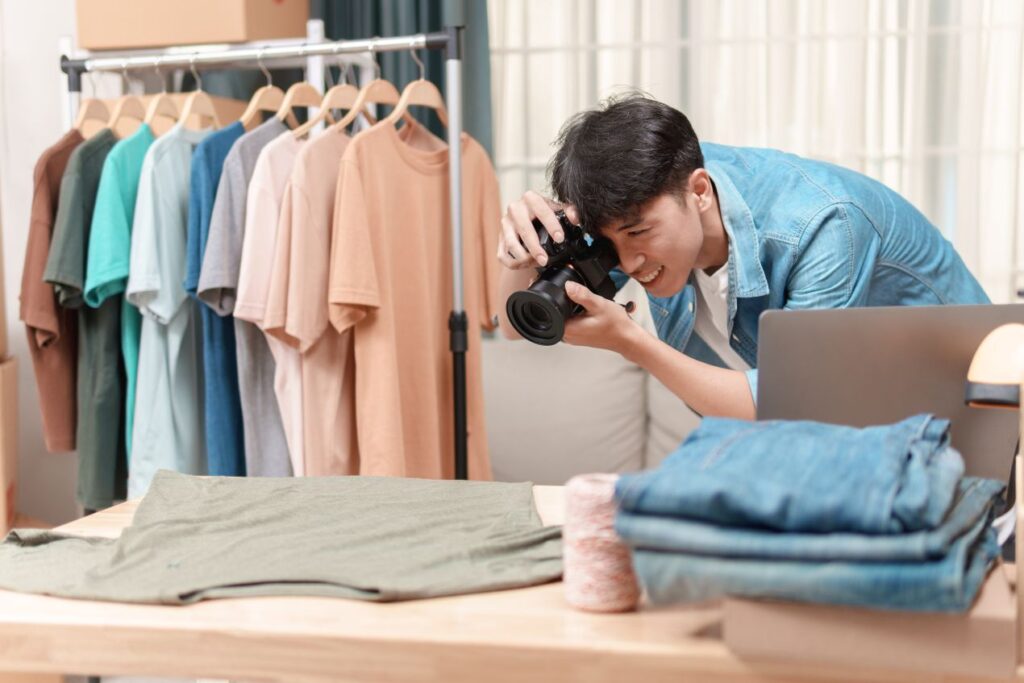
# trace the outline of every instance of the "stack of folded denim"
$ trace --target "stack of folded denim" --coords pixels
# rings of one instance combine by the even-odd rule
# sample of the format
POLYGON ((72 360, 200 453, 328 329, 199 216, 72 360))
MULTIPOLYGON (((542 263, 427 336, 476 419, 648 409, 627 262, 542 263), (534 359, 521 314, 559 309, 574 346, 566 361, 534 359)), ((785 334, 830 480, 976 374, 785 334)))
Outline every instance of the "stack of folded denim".
POLYGON ((895 424, 861 429, 810 422, 786 421, 753 422, 709 417, 658 469, 621 477, 617 485, 616 531, 633 550, 634 566, 649 600, 655 604, 699 601, 729 595, 919 611, 964 611, 970 606, 999 549, 991 522, 993 504, 1003 489, 1001 482, 965 476, 962 456, 949 444, 949 421, 920 414, 895 424))

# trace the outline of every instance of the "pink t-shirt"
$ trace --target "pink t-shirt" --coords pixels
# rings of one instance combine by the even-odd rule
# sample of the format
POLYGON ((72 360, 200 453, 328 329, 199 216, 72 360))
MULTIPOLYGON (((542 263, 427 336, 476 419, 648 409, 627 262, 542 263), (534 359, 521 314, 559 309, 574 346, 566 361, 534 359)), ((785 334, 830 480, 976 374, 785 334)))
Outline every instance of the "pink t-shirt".
POLYGON ((282 201, 264 328, 266 332, 297 349, 300 355, 300 380, 303 410, 301 418, 304 450, 304 469, 307 476, 359 474, 359 463, 355 439, 354 410, 354 381, 351 334, 340 334, 328 325, 327 296, 332 217, 340 162, 350 138, 343 131, 329 129, 304 145, 298 154, 282 201))
MULTIPOLYGON (((283 197, 296 157, 304 142, 289 131, 283 133, 266 145, 260 153, 248 188, 245 227, 234 316, 264 328, 274 264, 279 215, 283 197)), ((301 477, 304 473, 304 450, 302 420, 303 408, 301 378, 301 363, 299 351, 275 336, 268 335, 268 343, 276 364, 274 384, 294 474, 301 477)))

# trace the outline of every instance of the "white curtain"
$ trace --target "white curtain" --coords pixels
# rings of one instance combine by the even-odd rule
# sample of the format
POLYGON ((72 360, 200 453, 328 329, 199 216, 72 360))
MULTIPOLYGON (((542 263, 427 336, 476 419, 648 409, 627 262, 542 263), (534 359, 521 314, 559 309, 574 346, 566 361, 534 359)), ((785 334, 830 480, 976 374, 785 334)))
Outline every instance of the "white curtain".
POLYGON ((995 302, 1011 301, 1023 283, 1022 196, 1024 192, 1021 151, 1024 3, 1018 0, 560 0, 490 0, 496 158, 506 202, 528 188, 545 189, 544 169, 558 129, 568 116, 624 89, 638 88, 686 113, 701 139, 729 144, 773 147, 851 167, 882 181, 914 202, 951 240, 995 302))

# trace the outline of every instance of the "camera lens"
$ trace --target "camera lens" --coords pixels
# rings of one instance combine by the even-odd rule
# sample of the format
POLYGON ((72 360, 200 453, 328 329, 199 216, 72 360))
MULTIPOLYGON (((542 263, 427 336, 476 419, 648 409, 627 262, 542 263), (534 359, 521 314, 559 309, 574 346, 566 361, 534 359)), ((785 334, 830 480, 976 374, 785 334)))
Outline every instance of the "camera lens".
POLYGON ((541 345, 553 345, 562 340, 566 321, 574 315, 576 304, 565 294, 565 284, 570 280, 581 282, 579 277, 571 267, 556 268, 546 269, 529 288, 513 293, 507 301, 506 309, 510 323, 524 338, 541 345))
POLYGON ((560 342, 564 328, 564 319, 547 292, 528 289, 513 293, 508 299, 506 308, 510 324, 525 338, 540 345, 552 345, 560 342))
POLYGON ((545 331, 549 330, 552 324, 552 319, 550 313, 542 306, 534 302, 528 302, 523 309, 523 317, 532 328, 545 331))

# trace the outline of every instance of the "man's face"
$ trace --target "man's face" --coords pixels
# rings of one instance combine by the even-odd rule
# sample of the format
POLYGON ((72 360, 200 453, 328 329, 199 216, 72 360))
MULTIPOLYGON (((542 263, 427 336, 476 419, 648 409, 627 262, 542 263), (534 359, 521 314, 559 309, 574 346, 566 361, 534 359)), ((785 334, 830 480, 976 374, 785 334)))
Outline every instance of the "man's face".
POLYGON ((703 246, 703 231, 696 198, 690 191, 679 194, 669 193, 658 196, 640 207, 636 215, 610 223, 600 231, 613 242, 620 257, 620 267, 625 273, 638 281, 652 296, 663 297, 674 295, 684 288, 703 246))

